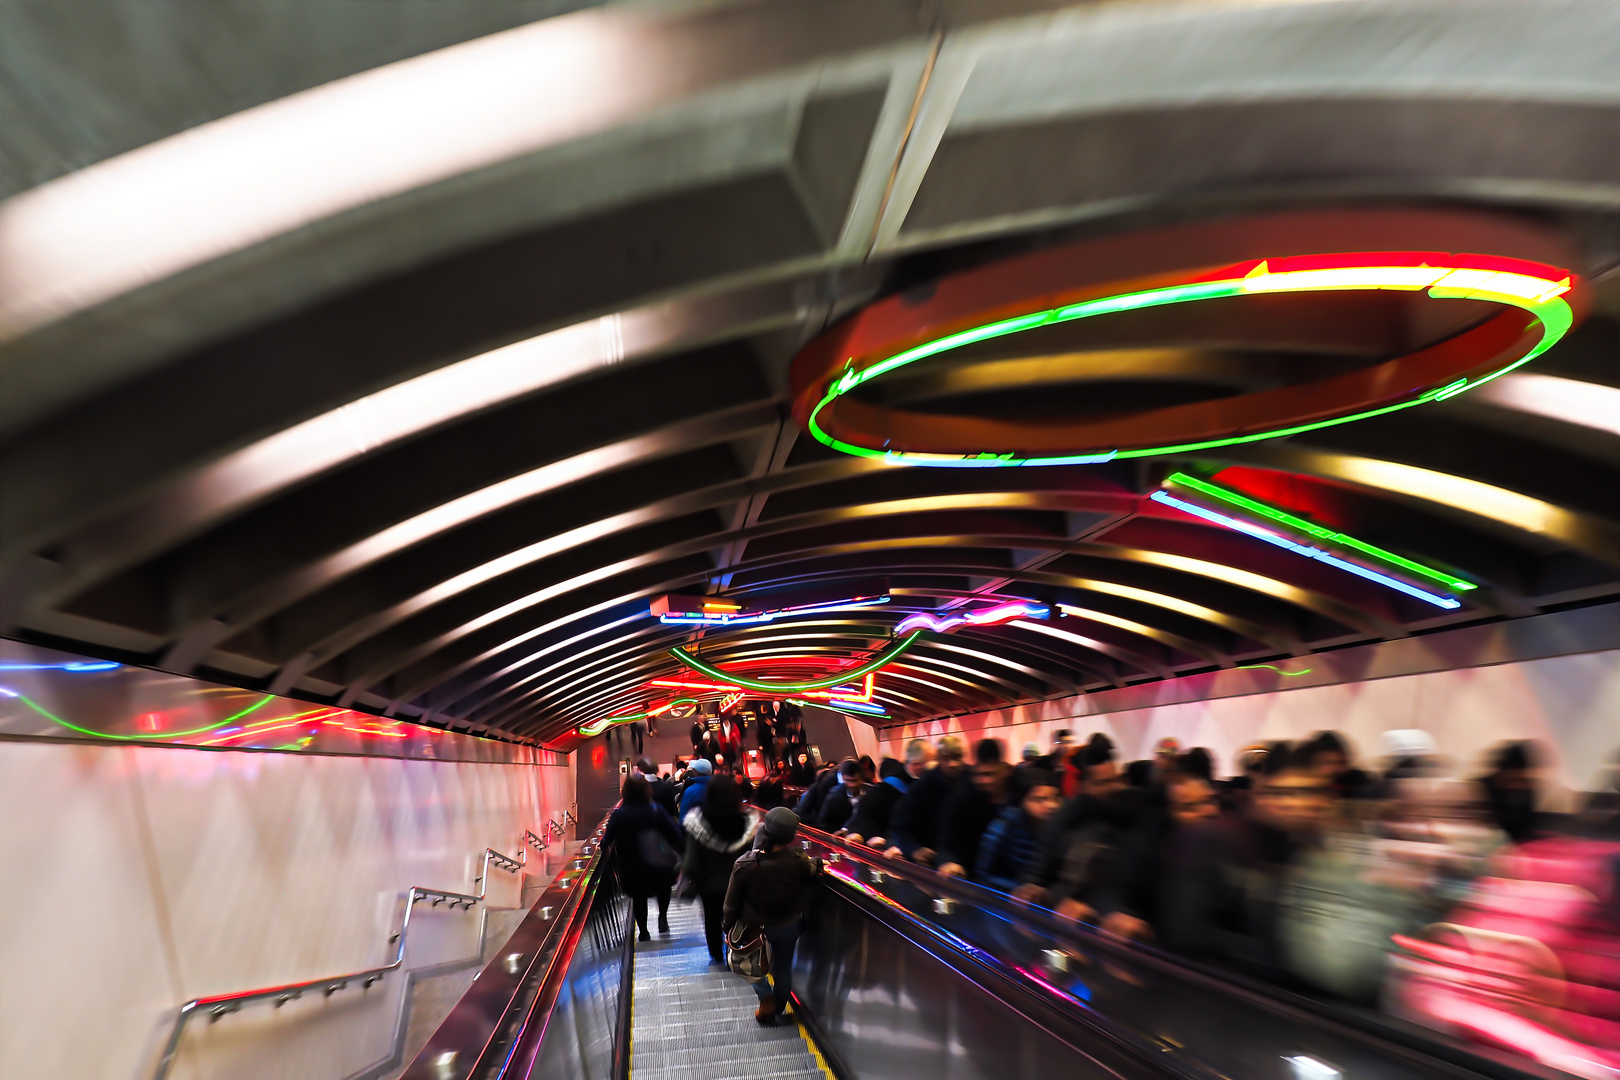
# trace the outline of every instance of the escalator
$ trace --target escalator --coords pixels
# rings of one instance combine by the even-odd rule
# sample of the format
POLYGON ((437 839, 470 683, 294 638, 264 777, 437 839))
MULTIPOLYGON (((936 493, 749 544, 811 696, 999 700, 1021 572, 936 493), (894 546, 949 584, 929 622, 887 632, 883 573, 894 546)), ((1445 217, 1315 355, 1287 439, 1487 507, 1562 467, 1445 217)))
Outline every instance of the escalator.
POLYGON ((805 849, 824 860, 828 872, 807 915, 795 966, 794 1023, 764 1030, 752 1022, 753 993, 741 979, 708 966, 696 906, 673 906, 671 933, 635 947, 629 909, 595 837, 568 871, 545 895, 403 1076, 416 1080, 619 1080, 624 1077, 793 1080, 821 1076, 852 1080, 1049 1080, 1054 1076, 1175 1080, 1421 1080, 1569 1078, 1532 1062, 1455 1043, 1384 1017, 1315 1002, 1106 937, 994 892, 803 829, 805 849))

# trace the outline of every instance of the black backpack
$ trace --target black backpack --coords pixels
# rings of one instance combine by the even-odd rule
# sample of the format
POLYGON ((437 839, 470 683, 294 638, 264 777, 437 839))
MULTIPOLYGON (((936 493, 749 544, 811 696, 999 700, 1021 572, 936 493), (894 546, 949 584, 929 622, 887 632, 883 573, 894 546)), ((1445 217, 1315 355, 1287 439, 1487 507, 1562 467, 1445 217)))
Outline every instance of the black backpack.
POLYGON ((651 873, 672 878, 676 875, 680 862, 680 855, 666 837, 657 828, 648 828, 640 831, 637 837, 638 851, 642 865, 651 873))

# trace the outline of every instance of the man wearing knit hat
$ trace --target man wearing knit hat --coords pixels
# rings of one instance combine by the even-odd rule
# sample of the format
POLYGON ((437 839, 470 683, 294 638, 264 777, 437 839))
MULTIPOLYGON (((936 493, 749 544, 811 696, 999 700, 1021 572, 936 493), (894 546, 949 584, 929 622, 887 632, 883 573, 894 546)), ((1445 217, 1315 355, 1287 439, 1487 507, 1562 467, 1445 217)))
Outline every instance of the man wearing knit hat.
POLYGON ((760 1004, 754 1016, 762 1026, 774 1026, 777 1017, 785 1013, 791 991, 794 955, 808 896, 821 866, 807 856, 795 841, 799 823, 798 815, 784 806, 768 811, 761 829, 762 846, 739 857, 734 867, 723 909, 722 926, 728 933, 735 924, 762 928, 770 951, 769 976, 753 983, 760 1004))

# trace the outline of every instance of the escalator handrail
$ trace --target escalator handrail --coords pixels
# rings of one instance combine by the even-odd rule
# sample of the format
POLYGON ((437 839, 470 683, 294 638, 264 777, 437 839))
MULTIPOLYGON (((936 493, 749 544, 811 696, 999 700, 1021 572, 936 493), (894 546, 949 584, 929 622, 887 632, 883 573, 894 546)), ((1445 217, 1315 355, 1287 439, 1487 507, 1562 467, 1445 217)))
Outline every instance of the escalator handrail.
POLYGON ((800 835, 882 873, 899 878, 941 898, 986 909, 1010 921, 1023 923, 1083 951, 1153 970, 1155 974, 1245 1002, 1282 1019, 1333 1028, 1339 1036, 1376 1045, 1376 1049, 1461 1077, 1487 1076, 1497 1080, 1521 1080, 1530 1075, 1549 1080, 1567 1080, 1567 1076, 1530 1060, 1499 1055, 1486 1048, 1453 1043, 1436 1033, 1409 1031, 1379 1018, 1336 1007, 1238 974, 1208 967, 1147 945, 1118 938, 1091 926, 1063 918, 1051 910, 964 879, 943 876, 933 869, 896 858, 801 824, 800 835))
MULTIPOLYGON (((460 907, 469 909, 487 899, 490 863, 507 872, 520 873, 527 867, 527 846, 520 844, 518 856, 508 856, 487 847, 483 850, 481 870, 475 881, 480 885, 477 894, 458 893, 434 888, 412 886, 405 895, 405 909, 400 928, 389 939, 396 947, 393 960, 386 964, 352 972, 294 983, 192 999, 180 1007, 153 1075, 153 1080, 166 1080, 180 1047, 186 1027, 193 1016, 207 1013, 214 1022, 249 1005, 273 1002, 279 1007, 302 997, 304 993, 319 990, 328 997, 356 982, 366 989, 403 966, 412 914, 418 902, 431 899, 434 907, 447 902, 451 910, 460 907)), ((480 958, 484 947, 480 941, 480 958)))
POLYGON ((599 842, 607 824, 605 816, 558 876, 536 900, 497 958, 475 976, 473 984, 401 1074, 402 1080, 420 1077, 469 1076, 488 1078, 527 1075, 533 1061, 524 1064, 526 1049, 539 1047, 559 998, 570 965, 612 858, 599 842), (505 965, 514 941, 528 956, 520 972, 505 965))
POLYGON ((612 868, 612 848, 600 846, 600 838, 606 826, 605 816, 592 835, 592 847, 588 860, 575 880, 561 885, 572 890, 567 905, 518 982, 519 990, 537 968, 543 965, 539 988, 525 1008, 515 992, 468 1075, 498 1080, 530 1076, 535 1067, 577 948, 584 934, 595 897, 612 868), (501 1031, 511 1022, 514 1008, 523 1008, 516 1032, 505 1041, 505 1051, 495 1069, 490 1069, 489 1053, 501 1031))

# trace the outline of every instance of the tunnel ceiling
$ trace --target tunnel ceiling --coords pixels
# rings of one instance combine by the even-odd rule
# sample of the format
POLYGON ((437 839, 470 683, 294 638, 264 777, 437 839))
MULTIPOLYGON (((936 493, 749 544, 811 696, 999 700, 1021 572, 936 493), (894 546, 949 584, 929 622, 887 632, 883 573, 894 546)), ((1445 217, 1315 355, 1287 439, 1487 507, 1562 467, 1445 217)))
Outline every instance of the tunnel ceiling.
MULTIPOLYGON (((1060 618, 926 636, 876 679, 876 696, 894 721, 957 714, 1610 599, 1620 592, 1620 10, 1605 2, 1546 5, 900 3, 611 6, 559 16, 325 84, 149 142, 187 124, 106 110, 105 147, 148 146, 59 177, 63 145, 0 135, 18 194, 0 205, 0 590, 6 634, 206 677, 481 732, 557 743, 583 723, 649 705, 648 680, 679 673, 669 647, 697 642, 706 661, 856 662, 887 643, 901 618, 1021 598, 1053 606, 1060 618), (1549 353, 1477 392, 1372 419, 1219 450, 1043 468, 928 469, 845 455, 812 440, 792 411, 789 364, 807 342, 888 296, 924 296, 951 276, 1040 250, 1270 212, 1405 209, 1486 213, 1553 237, 1589 285, 1590 314, 1549 353), (1479 585, 1446 610, 1153 500, 1174 473, 1212 481, 1479 585), (651 598, 677 592, 764 605, 783 595, 836 595, 877 577, 887 582, 889 605, 700 633, 649 616, 651 598)), ((1037 343, 1011 359, 1111 349, 1107 387, 1060 379, 1040 393, 998 368, 973 392, 927 372, 884 392, 944 414, 1011 416, 1209 399, 1332 364, 1354 369, 1392 346, 1351 331, 1379 311, 1313 311, 1310 348, 1224 338, 1194 320, 1121 340, 1037 343)), ((78 59, 64 27, 40 18, 8 47, 78 59)), ((470 36, 439 25, 415 49, 470 36)), ((328 79, 378 62, 332 62, 328 79)))

